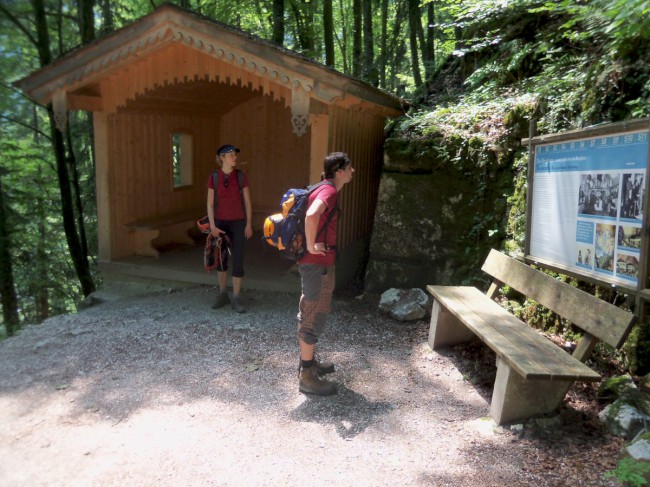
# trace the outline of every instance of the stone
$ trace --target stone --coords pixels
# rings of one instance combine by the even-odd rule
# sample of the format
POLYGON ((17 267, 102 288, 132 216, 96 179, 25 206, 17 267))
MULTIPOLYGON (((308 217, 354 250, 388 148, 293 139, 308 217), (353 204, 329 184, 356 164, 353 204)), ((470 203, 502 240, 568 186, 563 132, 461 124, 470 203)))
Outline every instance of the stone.
POLYGON ((422 319, 429 315, 431 310, 431 299, 423 290, 418 288, 408 289, 401 289, 391 288, 381 295, 379 306, 379 310, 387 314, 392 318, 398 321, 412 321, 422 319))
POLYGON ((599 417, 609 432, 615 435, 629 439, 634 438, 641 432, 644 431, 645 426, 650 420, 650 416, 643 413, 633 406, 626 403, 624 399, 619 399, 599 413, 599 417))
POLYGON ((650 461, 650 433, 645 432, 640 435, 630 444, 626 447, 626 451, 630 456, 636 460, 650 461))

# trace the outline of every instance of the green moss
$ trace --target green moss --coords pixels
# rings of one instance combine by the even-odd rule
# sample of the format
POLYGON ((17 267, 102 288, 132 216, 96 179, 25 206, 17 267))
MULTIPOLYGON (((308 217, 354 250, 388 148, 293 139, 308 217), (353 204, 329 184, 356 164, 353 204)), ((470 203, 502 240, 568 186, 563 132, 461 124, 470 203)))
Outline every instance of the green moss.
POLYGON ((622 396, 631 389, 634 389, 634 383, 630 375, 625 375, 621 376, 608 378, 603 381, 598 388, 598 397, 615 397, 617 398, 622 396))

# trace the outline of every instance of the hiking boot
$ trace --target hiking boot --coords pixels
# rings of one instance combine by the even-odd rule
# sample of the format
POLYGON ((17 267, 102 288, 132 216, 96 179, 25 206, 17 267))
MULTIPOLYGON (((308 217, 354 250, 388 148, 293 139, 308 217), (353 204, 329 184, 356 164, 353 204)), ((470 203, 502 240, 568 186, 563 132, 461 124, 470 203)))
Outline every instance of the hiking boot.
POLYGON ((229 299, 227 291, 222 291, 220 292, 219 292, 214 304, 212 306, 213 309, 217 309, 222 307, 226 304, 228 303, 229 299))
POLYGON ((239 296, 233 296, 231 300, 231 305, 234 310, 238 313, 245 313, 246 309, 239 299, 239 296))
POLYGON ((314 365, 319 375, 325 375, 330 374, 335 372, 335 367, 333 363, 329 361, 321 361, 320 358, 314 355, 314 365))
POLYGON ((308 368, 303 368, 300 372, 299 387, 299 391, 303 393, 312 394, 322 396, 329 396, 337 393, 337 389, 335 384, 320 378, 317 371, 316 367, 313 366, 308 368))

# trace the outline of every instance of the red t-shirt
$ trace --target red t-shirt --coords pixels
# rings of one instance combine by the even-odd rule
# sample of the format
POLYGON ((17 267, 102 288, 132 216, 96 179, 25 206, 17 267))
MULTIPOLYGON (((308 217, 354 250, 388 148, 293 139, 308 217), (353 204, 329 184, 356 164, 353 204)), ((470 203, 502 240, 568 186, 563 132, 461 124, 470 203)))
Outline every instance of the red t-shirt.
MULTIPOLYGON (((220 168, 218 171, 218 187, 216 192, 218 199, 217 213, 214 219, 223 220, 241 220, 245 218, 245 214, 242 202, 242 196, 240 192, 237 173, 236 169, 227 176, 220 168), (226 188, 226 182, 228 183, 226 188)), ((242 189, 249 186, 247 175, 242 172, 243 176, 242 185, 242 189)), ((207 185, 209 189, 214 189, 213 178, 211 173, 208 179, 207 185)))
MULTIPOLYGON (((331 185, 323 185, 310 194, 308 203, 309 207, 318 199, 324 202, 327 207, 320 217, 317 231, 320 235, 316 239, 316 243, 324 242, 329 246, 336 246, 337 238, 337 233, 338 211, 335 210, 338 197, 338 193, 335 187, 331 185), (327 221, 328 216, 333 210, 335 212, 329 222, 327 230, 323 229, 327 221)), ((326 266, 335 264, 336 254, 335 250, 331 250, 322 255, 308 253, 298 262, 301 264, 318 264, 326 266)))

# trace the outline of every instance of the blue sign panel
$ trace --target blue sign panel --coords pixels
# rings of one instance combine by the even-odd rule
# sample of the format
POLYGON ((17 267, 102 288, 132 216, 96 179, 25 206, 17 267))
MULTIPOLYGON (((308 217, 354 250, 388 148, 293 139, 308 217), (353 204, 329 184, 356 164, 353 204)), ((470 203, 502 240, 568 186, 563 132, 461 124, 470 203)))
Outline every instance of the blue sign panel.
POLYGON ((605 277, 608 282, 636 286, 638 282, 646 173, 648 161, 648 131, 631 132, 536 146, 529 243, 531 257, 556 263, 597 279, 605 277))

